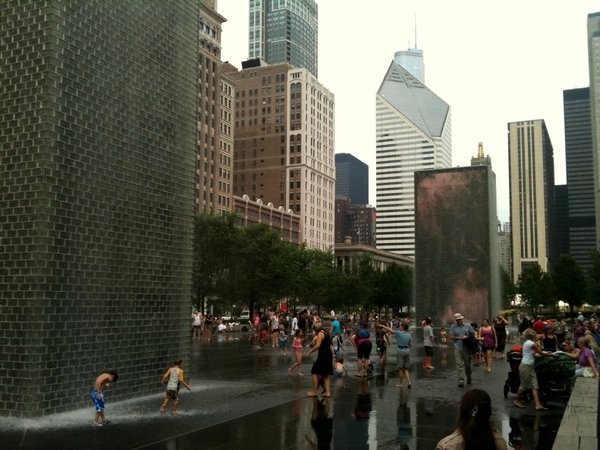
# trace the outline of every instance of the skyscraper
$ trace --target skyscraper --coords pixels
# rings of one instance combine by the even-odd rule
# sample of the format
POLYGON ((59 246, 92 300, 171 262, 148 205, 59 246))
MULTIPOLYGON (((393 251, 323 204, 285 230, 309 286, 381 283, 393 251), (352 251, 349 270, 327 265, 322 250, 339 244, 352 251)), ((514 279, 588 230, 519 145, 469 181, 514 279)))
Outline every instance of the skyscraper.
POLYGON ((0 232, 2 320, 0 343, 2 350, 3 393, 0 399, 0 415, 31 417, 82 407, 82 395, 102 370, 116 368, 121 376, 113 399, 156 393, 156 375, 177 356, 186 359, 189 351, 189 319, 191 284, 194 177, 197 144, 198 42, 199 2, 166 2, 89 0, 67 3, 21 0, 17 2, 0 2, 0 83, 2 87, 0 131, 0 232))
POLYGON ((537 263, 543 271, 550 271, 556 255, 554 191, 554 169, 553 148, 544 120, 531 120, 529 121, 513 122, 508 124, 509 176, 513 263, 513 275, 515 282, 526 266, 537 263))
POLYGON ((318 76, 318 6, 315 0, 249 0, 249 59, 260 58, 270 64, 275 64, 287 62, 298 68, 307 68, 314 76, 318 76))
POLYGON ((403 51, 399 51, 394 54, 394 61, 403 67, 422 83, 425 83, 425 73, 423 55, 423 51, 416 48, 410 48, 403 51))
POLYGON ((450 106, 430 90, 407 70, 393 61, 389 67, 376 96, 376 192, 377 212, 376 239, 378 248, 406 256, 414 257, 415 248, 414 243, 415 232, 414 219, 414 171, 451 167, 451 121, 450 106))
POLYGON ((368 182, 369 182, 368 165, 352 155, 348 153, 335 153, 336 179, 336 196, 349 198, 352 204, 361 204, 365 205, 369 203, 369 199, 368 182))
POLYGON ((335 244, 346 242, 346 238, 350 238, 352 243, 366 245, 374 247, 376 243, 375 238, 376 212, 374 207, 366 204, 351 204, 347 197, 337 197, 335 201, 335 244))
POLYGON ((568 251, 582 268, 587 269, 591 267, 591 253, 596 247, 596 238, 594 184, 594 173, 591 118, 590 88, 563 90, 565 145, 566 167, 568 199, 568 251))
POLYGON ((234 193, 238 196, 248 195, 251 200, 259 199, 263 202, 290 209, 302 217, 301 232, 303 241, 311 248, 329 250, 334 244, 335 171, 334 152, 334 95, 306 69, 296 69, 288 64, 265 65, 259 59, 243 62, 243 69, 239 71, 232 66, 227 67, 236 83, 235 111, 235 129, 234 193))
POLYGON ((202 0, 199 21, 199 48, 198 65, 199 69, 198 134, 198 152, 196 170, 196 208, 197 212, 222 214, 233 210, 232 192, 233 148, 234 129, 233 124, 233 100, 235 91, 232 80, 221 69, 221 28, 226 19, 216 11, 216 0, 202 0))
POLYGON ((588 15, 587 25, 590 92, 591 118, 592 134, 593 154, 595 207, 596 248, 600 249, 600 186, 600 12, 596 12, 588 15))

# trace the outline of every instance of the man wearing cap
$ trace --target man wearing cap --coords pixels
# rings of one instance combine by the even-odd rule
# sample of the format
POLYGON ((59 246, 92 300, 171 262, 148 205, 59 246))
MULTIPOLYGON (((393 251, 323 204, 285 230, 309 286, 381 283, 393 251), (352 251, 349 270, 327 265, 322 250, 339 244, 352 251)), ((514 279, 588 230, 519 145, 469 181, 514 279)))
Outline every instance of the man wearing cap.
POLYGON ((468 349, 464 343, 464 341, 469 336, 475 336, 475 332, 471 326, 471 325, 464 323, 464 316, 459 313, 454 314, 455 323, 450 328, 449 336, 453 341, 455 355, 456 371, 458 384, 459 388, 464 386, 464 380, 466 375, 467 384, 471 384, 471 356, 468 349))

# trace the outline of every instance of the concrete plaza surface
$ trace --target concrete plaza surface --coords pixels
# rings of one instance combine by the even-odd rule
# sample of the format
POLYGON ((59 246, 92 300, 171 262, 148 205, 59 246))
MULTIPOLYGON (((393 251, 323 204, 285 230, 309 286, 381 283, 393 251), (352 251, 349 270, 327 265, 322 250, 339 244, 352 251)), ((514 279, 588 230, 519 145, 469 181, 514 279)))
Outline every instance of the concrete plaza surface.
MULTIPOLYGON (((249 343, 244 333, 217 335, 212 343, 192 344, 191 360, 186 368, 193 391, 182 391, 179 416, 161 415, 158 410, 164 396, 159 384, 161 374, 157 374, 157 395, 123 402, 111 402, 109 392, 107 398, 106 416, 112 423, 100 428, 91 428, 94 411, 88 393, 82 392, 81 409, 34 420, 0 419, 0 449, 162 449, 166 450, 207 449, 434 449, 437 442, 455 428, 457 409, 461 396, 469 387, 485 389, 492 398, 494 426, 501 431, 507 442, 521 435, 521 449, 551 449, 566 405, 563 400, 549 401, 549 411, 536 412, 531 404, 523 410, 512 406, 513 393, 504 398, 503 387, 509 368, 507 360, 495 360, 492 373, 485 373, 483 366, 473 367, 473 384, 460 389, 455 382, 453 351, 435 348, 434 371, 422 369, 423 347, 417 345, 412 351, 412 389, 397 389, 398 375, 393 337, 391 351, 386 364, 378 364, 374 354, 375 373, 371 381, 356 378, 356 354, 349 343, 344 344, 349 376, 333 379, 331 399, 313 399, 306 396, 310 386, 310 368, 314 355, 304 358, 301 377, 288 375, 287 369, 292 363, 292 355, 284 357, 278 349, 258 350, 249 343)), ((111 389, 120 389, 117 382, 111 389)))

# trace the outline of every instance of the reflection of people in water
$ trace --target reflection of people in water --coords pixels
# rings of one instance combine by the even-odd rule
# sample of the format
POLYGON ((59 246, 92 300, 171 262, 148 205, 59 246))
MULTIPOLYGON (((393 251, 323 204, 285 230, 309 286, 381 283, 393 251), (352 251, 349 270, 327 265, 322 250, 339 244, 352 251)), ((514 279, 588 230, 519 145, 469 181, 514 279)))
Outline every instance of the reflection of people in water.
POLYGON ((417 257, 428 270, 435 273, 437 281, 431 284, 426 279, 416 281, 424 288, 424 292, 420 299, 423 309, 427 311, 442 311, 440 319, 441 323, 451 322, 455 313, 459 311, 466 316, 478 321, 489 315, 488 308, 490 274, 489 249, 489 210, 487 202, 487 172, 482 170, 464 170, 450 173, 439 173, 433 172, 418 179, 415 224, 418 230, 417 257))
POLYGON ((358 421, 368 420, 372 409, 372 402, 369 390, 369 385, 368 381, 364 380, 360 380, 357 385, 357 398, 353 413, 354 418, 358 421))
POLYGON ((317 398, 313 398, 313 410, 311 418, 311 425, 316 436, 317 441, 316 445, 312 440, 307 437, 307 439, 314 449, 323 450, 330 450, 333 434, 333 417, 330 417, 329 411, 330 409, 330 402, 329 398, 324 398, 320 400, 317 398))
POLYGON ((400 446, 405 445, 408 449, 408 445, 412 437, 411 414, 410 409, 407 404, 407 397, 405 396, 403 391, 400 391, 399 405, 397 411, 397 423, 398 431, 396 443, 400 445, 400 446))
POLYGON ((522 444, 523 438, 521 429, 519 424, 519 420, 514 417, 509 417, 509 421, 510 431, 508 435, 508 441, 509 447, 519 450, 522 448, 522 444))

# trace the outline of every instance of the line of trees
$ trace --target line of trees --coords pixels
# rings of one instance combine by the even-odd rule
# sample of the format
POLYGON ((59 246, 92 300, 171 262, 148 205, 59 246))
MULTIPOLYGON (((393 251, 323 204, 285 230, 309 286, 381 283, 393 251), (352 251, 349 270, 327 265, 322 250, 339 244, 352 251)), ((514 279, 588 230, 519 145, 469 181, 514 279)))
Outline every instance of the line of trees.
POLYGON ((600 297, 600 255, 599 251, 593 251, 592 256, 593 265, 586 275, 570 254, 561 254, 550 273, 544 272, 537 263, 524 268, 515 286, 505 272, 502 277, 503 295, 508 307, 510 299, 514 299, 515 294, 520 294, 521 301, 532 314, 536 314, 542 307, 555 307, 559 300, 568 303, 571 313, 577 308, 581 307, 584 303, 597 304, 600 297))
POLYGON ((339 268, 334 265, 334 254, 291 244, 282 240, 278 233, 263 225, 254 225, 244 228, 236 227, 236 215, 213 215, 199 214, 195 220, 193 251, 193 305, 199 309, 204 308, 208 299, 212 299, 211 304, 218 309, 215 313, 231 311, 234 304, 239 309, 243 304, 250 308, 275 306, 284 298, 291 307, 311 305, 348 311, 359 309, 380 309, 391 308, 397 311, 411 304, 413 273, 409 268, 392 265, 382 272, 375 269, 369 254, 362 254, 354 267, 339 268))

